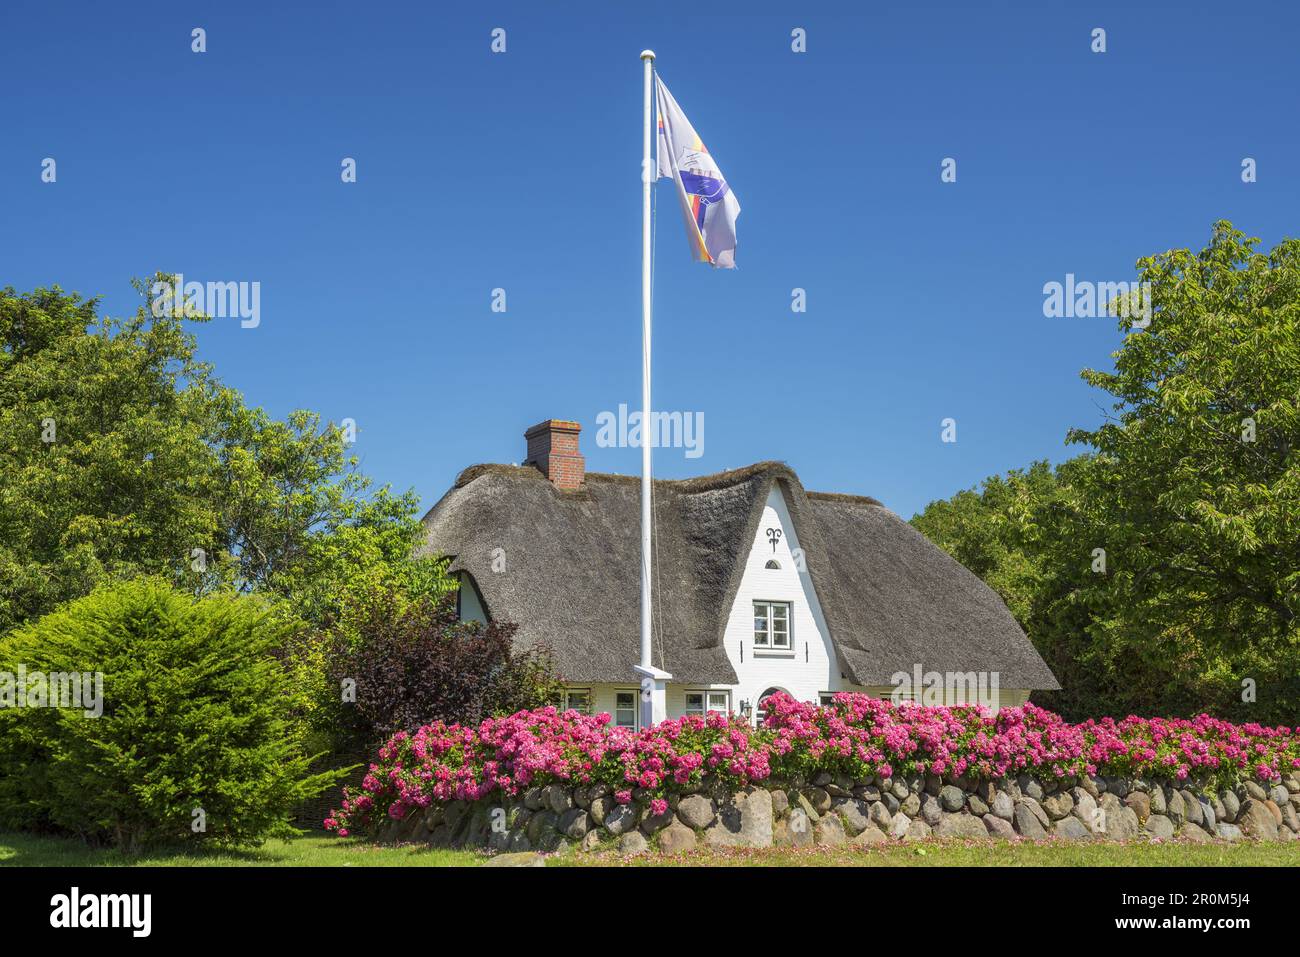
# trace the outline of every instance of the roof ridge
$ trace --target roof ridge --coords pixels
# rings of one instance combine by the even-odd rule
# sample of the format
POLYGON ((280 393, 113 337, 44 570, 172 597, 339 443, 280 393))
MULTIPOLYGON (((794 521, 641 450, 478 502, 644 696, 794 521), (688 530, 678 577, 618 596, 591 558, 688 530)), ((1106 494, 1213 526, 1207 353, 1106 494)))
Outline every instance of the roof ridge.
MULTIPOLYGON (((797 473, 785 462, 777 460, 764 460, 742 467, 680 479, 655 478, 655 484, 674 487, 689 492, 705 491, 742 483, 760 474, 771 473, 785 473, 798 481, 797 473)), ((453 488, 461 488, 484 474, 495 474, 532 479, 545 479, 544 475, 533 465, 510 465, 495 463, 483 463, 466 467, 456 478, 453 488)), ((887 507, 873 496, 845 493, 804 490, 805 495, 812 500, 887 507)), ((596 472, 587 472, 584 479, 605 482, 639 482, 640 475, 596 472)))
POLYGON ((838 501, 853 504, 865 504, 885 508, 884 504, 879 500, 871 496, 841 493, 810 491, 805 490, 805 494, 809 499, 825 501, 838 501))
MULTIPOLYGON (((707 490, 742 483, 758 475, 776 472, 786 473, 797 480, 797 475, 787 463, 774 460, 764 460, 747 466, 704 475, 678 479, 654 478, 655 484, 675 487, 690 492, 707 490)), ((545 480, 545 476, 533 465, 509 465, 494 463, 483 463, 467 467, 456 478, 453 488, 461 488, 485 474, 495 474, 511 477, 545 480)), ((640 476, 636 474, 625 475, 613 473, 587 472, 583 481, 597 480, 603 482, 640 482, 640 476)))

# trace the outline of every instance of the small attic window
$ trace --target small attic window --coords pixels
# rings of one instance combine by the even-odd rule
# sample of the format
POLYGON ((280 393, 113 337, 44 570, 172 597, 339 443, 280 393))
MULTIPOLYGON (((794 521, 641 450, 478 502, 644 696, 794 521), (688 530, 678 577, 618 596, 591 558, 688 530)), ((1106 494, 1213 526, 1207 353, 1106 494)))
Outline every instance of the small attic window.
POLYGON ((779 570, 781 567, 780 563, 774 559, 769 559, 765 565, 765 569, 774 570, 779 570))

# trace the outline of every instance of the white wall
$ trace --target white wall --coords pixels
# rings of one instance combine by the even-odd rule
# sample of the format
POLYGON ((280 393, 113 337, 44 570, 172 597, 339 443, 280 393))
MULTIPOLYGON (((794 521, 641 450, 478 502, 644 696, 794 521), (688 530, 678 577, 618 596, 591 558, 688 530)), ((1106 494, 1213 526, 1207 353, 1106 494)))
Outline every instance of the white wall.
MULTIPOLYGON (((741 699, 739 689, 754 686, 743 684, 735 687, 724 685, 694 685, 670 683, 667 690, 667 712, 670 717, 679 717, 685 713, 685 701, 688 691, 728 690, 731 694, 731 711, 738 711, 741 699)), ((639 688, 634 680, 619 684, 573 684, 569 686, 589 691, 591 695, 591 714, 605 712, 616 716, 616 693, 621 691, 636 694, 639 688)), ((1022 689, 1004 689, 999 689, 998 700, 991 710, 995 711, 1003 707, 1017 707, 1025 704, 1029 696, 1029 691, 1022 689)), ((841 681, 838 687, 823 690, 845 690, 862 692, 872 696, 887 699, 891 697, 893 688, 880 686, 866 687, 850 685, 841 681)), ((772 685, 764 684, 755 692, 748 692, 751 703, 756 702, 756 695, 772 685)), ((952 705, 966 703, 959 700, 945 700, 944 704, 952 705)), ((800 700, 816 701, 818 695, 814 694, 800 700)))
POLYGON ((724 649, 740 680, 733 691, 733 710, 744 700, 755 706, 761 693, 770 688, 781 688, 796 699, 816 702, 821 692, 845 690, 824 618, 807 571, 798 569, 794 553, 801 545, 779 487, 774 484, 765 506, 725 628, 724 649), (754 600, 791 602, 791 652, 755 650, 753 640, 753 605, 754 600), (770 528, 781 532, 774 549, 767 533, 770 528), (781 569, 766 569, 765 564, 775 558, 781 569))
MULTIPOLYGON (((620 692, 638 694, 640 689, 635 679, 621 684, 579 683, 570 683, 565 687, 589 691, 591 696, 590 714, 609 713, 612 717, 616 716, 616 695, 620 692)), ((686 696, 688 692, 727 691, 732 693, 730 704, 733 713, 738 707, 739 699, 735 697, 733 689, 727 685, 690 684, 669 683, 667 690, 667 713, 669 717, 679 717, 686 713, 686 696)), ((616 722, 611 720, 611 726, 616 722)))
MULTIPOLYGON (((1028 700, 1030 692, 1026 689, 1003 688, 999 687, 995 703, 990 704, 991 710, 996 711, 1004 707, 1018 707, 1024 705, 1028 700)), ((869 687, 860 689, 871 696, 889 699, 893 696, 894 689, 890 687, 869 687)), ((961 694, 950 695, 945 687, 943 705, 954 705, 970 703, 961 694)), ((905 700, 909 698, 915 699, 917 695, 913 693, 899 696, 905 700)))
POLYGON ((639 687, 636 680, 631 680, 623 684, 590 684, 572 683, 566 687, 579 688, 590 691, 591 695, 591 707, 589 713, 595 715, 603 712, 611 714, 611 727, 615 724, 617 719, 616 696, 618 692, 630 693, 634 695, 634 703, 638 702, 639 687))

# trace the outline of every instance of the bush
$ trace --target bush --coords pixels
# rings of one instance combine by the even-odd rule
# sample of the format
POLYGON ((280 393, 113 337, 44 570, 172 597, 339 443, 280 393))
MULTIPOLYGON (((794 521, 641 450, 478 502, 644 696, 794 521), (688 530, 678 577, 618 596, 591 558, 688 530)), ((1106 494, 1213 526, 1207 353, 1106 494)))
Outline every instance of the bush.
POLYGON ((292 688, 284 670, 271 654, 291 627, 255 598, 235 596, 193 598, 152 579, 103 587, 0 640, 0 671, 14 675, 23 667, 30 681, 35 673, 102 673, 102 715, 86 716, 84 707, 7 707, 0 710, 0 827, 65 832, 132 851, 159 844, 257 845, 268 837, 294 833, 286 821, 294 805, 323 791, 340 777, 335 773, 308 775, 301 728, 287 717, 292 688))
MULTIPOLYGON (((334 704, 317 710, 351 731, 352 742, 370 751, 397 731, 408 731, 434 721, 478 722, 482 718, 535 708, 555 699, 561 687, 551 669, 549 657, 543 649, 517 651, 513 646, 514 625, 458 620, 453 596, 411 598, 397 590, 381 589, 360 607, 361 616, 328 634, 324 653, 316 656, 328 664, 328 690, 334 704), (350 680, 355 682, 355 703, 340 703, 340 688, 350 680)), ((301 661, 312 656, 301 650, 294 655, 301 661)))
POLYGON ((666 794, 698 787, 707 773, 736 788, 770 778, 790 780, 824 771, 857 779, 926 773, 992 779, 1026 773, 1042 778, 1073 779, 1086 774, 1108 774, 1227 785, 1244 780, 1274 781, 1300 766, 1300 729, 1236 725, 1202 715, 1193 720, 1107 719, 1072 725, 1034 705, 1003 709, 995 715, 977 707, 898 706, 860 693, 836 693, 832 706, 820 707, 777 694, 766 700, 770 711, 759 729, 718 713, 672 719, 639 731, 608 727, 610 715, 584 716, 550 707, 485 721, 475 727, 436 723, 411 734, 399 732, 381 750, 358 794, 346 793, 343 805, 324 823, 340 833, 375 833, 386 817, 400 820, 411 810, 438 801, 479 799, 496 792, 509 796, 555 781, 609 784, 619 803, 629 803, 638 788, 662 810, 666 794))

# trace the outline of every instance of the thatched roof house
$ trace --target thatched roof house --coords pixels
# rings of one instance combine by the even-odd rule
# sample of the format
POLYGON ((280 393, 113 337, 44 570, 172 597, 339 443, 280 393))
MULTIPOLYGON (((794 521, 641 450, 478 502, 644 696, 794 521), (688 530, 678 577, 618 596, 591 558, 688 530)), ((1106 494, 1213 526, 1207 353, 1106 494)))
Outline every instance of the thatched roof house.
MULTIPOLYGON (((747 711, 771 689, 812 700, 839 690, 894 691, 907 675, 914 692, 934 674, 976 682, 964 695, 945 678, 944 700, 973 700, 981 687, 989 704, 1022 703, 1030 691, 1060 686, 994 591, 873 498, 806 491, 789 466, 764 461, 744 468, 688 480, 655 482, 655 666, 673 677, 667 681, 667 713, 716 708, 747 711)), ((529 430, 529 460, 524 466, 480 465, 466 469, 424 519, 427 551, 447 555, 462 580, 462 614, 515 622, 523 645, 545 644, 572 690, 570 704, 612 712, 620 723, 634 723, 627 700, 638 690, 640 527, 638 478, 585 472, 574 423, 551 420, 529 430)))

